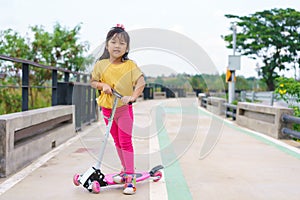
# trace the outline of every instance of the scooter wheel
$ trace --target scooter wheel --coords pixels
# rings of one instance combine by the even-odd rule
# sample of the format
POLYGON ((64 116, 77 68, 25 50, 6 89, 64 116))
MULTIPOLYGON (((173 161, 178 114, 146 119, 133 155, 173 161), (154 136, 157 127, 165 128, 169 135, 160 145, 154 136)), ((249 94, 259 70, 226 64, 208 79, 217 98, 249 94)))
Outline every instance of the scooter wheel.
POLYGON ((157 177, 152 181, 157 182, 162 178, 162 172, 160 171, 158 171, 154 173, 153 177, 157 177))
POLYGON ((80 175, 79 174, 75 174, 73 178, 73 181, 74 185, 79 186, 80 184, 78 180, 79 180, 80 175))
POLYGON ((97 193, 95 194, 100 193, 100 185, 98 181, 93 181, 92 184, 92 189, 93 193, 97 193))

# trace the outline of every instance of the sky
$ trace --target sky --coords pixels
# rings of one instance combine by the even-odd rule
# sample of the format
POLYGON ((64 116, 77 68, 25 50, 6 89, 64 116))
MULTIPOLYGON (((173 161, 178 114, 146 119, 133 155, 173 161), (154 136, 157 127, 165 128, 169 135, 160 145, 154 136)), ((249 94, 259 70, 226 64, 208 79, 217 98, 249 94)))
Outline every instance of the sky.
MULTIPOLYGON (((170 0, 151 0, 147 1, 139 0, 129 0, 125 1, 121 0, 108 1, 96 0, 87 0, 83 1, 77 0, 0 0, 0 30, 11 28, 24 36, 28 31, 30 26, 41 25, 49 32, 53 30, 53 26, 58 23, 70 29, 75 27, 76 25, 81 24, 80 41, 88 41, 90 44, 90 52, 94 52, 96 48, 104 42, 106 35, 110 28, 119 23, 123 24, 128 32, 134 31, 147 28, 168 30, 183 35, 201 47, 213 63, 216 69, 220 74, 225 72, 228 65, 228 56, 233 54, 233 50, 226 48, 226 43, 222 40, 221 35, 226 35, 232 33, 229 29, 232 22, 223 15, 228 14, 232 14, 242 16, 250 15, 258 11, 269 10, 275 8, 293 8, 300 12, 300 0, 211 0, 207 1, 199 0, 188 0, 184 1, 170 0)), ((168 75, 169 72, 195 74, 199 72, 187 59, 185 60, 179 55, 171 54, 167 51, 159 51, 156 49, 144 50, 134 51, 129 55, 139 66, 148 66, 144 70, 150 69, 149 66, 160 66, 159 70, 154 67, 147 71, 168 75)), ((240 70, 236 70, 236 74, 247 77, 254 76, 258 77, 255 69, 257 65, 257 61, 242 56, 240 70)), ((286 76, 293 76, 295 72, 285 73, 286 76)), ((158 35, 157 39, 165 40, 158 35)), ((300 71, 295 73, 300 77, 300 71)), ((131 37, 131 42, 135 39, 131 37)))

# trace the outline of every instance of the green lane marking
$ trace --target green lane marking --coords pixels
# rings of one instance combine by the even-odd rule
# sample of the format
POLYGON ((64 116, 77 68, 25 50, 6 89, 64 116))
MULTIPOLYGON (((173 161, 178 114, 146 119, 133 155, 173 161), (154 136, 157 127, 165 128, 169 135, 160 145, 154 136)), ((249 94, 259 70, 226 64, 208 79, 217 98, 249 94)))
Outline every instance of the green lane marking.
POLYGON ((298 159, 300 159, 300 154, 286 147, 276 143, 266 138, 256 134, 252 132, 251 131, 237 125, 230 123, 226 120, 221 118, 220 117, 206 111, 204 111, 199 108, 200 112, 206 115, 208 115, 214 118, 214 120, 223 120, 224 124, 229 127, 234 129, 237 130, 242 133, 250 136, 264 143, 272 146, 287 154, 292 156, 298 159))
POLYGON ((168 199, 173 200, 181 199, 187 200, 192 199, 192 196, 190 192, 179 163, 174 152, 174 148, 171 144, 166 130, 163 124, 162 115, 164 113, 163 108, 159 107, 156 110, 156 126, 159 131, 158 135, 159 143, 161 151, 161 155, 163 164, 165 167, 164 172, 167 189, 168 195, 168 199))
POLYGON ((254 138, 258 140, 276 148, 283 152, 284 152, 298 159, 300 159, 300 154, 286 147, 276 143, 266 138, 259 135, 257 135, 253 133, 252 132, 237 126, 228 122, 226 122, 226 125, 241 132, 254 138))

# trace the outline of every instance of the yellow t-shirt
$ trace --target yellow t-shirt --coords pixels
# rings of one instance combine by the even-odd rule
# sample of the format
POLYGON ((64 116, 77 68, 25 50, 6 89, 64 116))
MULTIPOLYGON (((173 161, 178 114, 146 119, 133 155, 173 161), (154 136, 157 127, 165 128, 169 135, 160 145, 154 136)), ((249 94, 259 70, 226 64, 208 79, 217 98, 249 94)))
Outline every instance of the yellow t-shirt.
MULTIPOLYGON (((143 74, 139 67, 131 60, 127 60, 120 64, 114 64, 110 63, 109 59, 102 59, 104 60, 97 61, 92 72, 92 80, 101 81, 99 82, 105 83, 109 85, 119 93, 124 96, 131 96, 133 92, 133 88, 135 85, 139 77, 143 74)), ((101 93, 97 101, 98 105, 107 108, 112 108, 113 99, 113 95, 109 95, 102 92, 101 93)), ((117 107, 124 105, 121 101, 118 101, 117 107)))

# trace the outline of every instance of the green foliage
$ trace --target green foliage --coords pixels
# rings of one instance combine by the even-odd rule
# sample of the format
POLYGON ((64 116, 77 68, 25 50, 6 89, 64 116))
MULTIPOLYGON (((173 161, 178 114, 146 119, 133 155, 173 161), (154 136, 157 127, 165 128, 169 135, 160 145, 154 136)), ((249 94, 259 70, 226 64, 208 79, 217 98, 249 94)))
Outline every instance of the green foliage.
MULTIPOLYGON (((228 88, 228 84, 225 81, 225 74, 220 75, 202 74, 191 75, 185 74, 179 74, 175 75, 171 75, 167 77, 163 76, 155 77, 157 78, 146 77, 146 83, 154 83, 172 88, 182 88, 189 92, 192 89, 196 90, 200 90, 203 92, 215 91, 219 92, 223 92, 228 88)), ((253 83, 255 82, 253 77, 251 78, 246 78, 242 76, 237 76, 236 89, 239 90, 253 90, 254 86, 253 83)), ((265 90, 264 86, 260 80, 256 80, 258 87, 259 85, 259 90, 265 90)))
POLYGON ((155 80, 154 84, 155 83, 160 85, 164 85, 164 79, 163 81, 162 77, 158 76, 155 80))
MULTIPOLYGON (((28 43, 27 44, 27 39, 22 37, 19 33, 16 32, 11 29, 7 29, 7 30, 0 31, 0 54, 5 54, 14 57, 26 59, 26 55, 27 55, 31 54, 30 47, 28 43)), ((21 64, 16 64, 9 62, 7 62, 0 60, 0 72, 4 74, 5 74, 5 79, 0 79, 1 86, 5 84, 5 82, 10 83, 11 83, 15 82, 16 85, 21 85, 21 76, 20 78, 21 70, 21 64)))
MULTIPOLYGON (((295 104, 300 102, 300 82, 297 82, 295 79, 291 78, 280 77, 276 79, 276 88, 274 92, 279 95, 279 98, 285 101, 288 105, 288 106, 294 110, 294 116, 299 117, 300 117, 300 107, 295 104)), ((293 127, 294 130, 299 131, 300 131, 300 124, 294 124, 293 127)))
POLYGON ((225 78, 220 77, 220 75, 213 75, 207 74, 203 74, 202 76, 206 87, 204 91, 214 90, 217 91, 224 91, 225 87, 225 78))
POLYGON ((29 38, 23 38, 20 34, 16 32, 11 29, 6 29, 8 30, 0 30, 0 54, 4 54, 9 55, 13 57, 22 58, 26 59, 28 57, 25 55, 29 55, 31 51, 30 52, 30 47, 28 43, 25 41, 29 38))
POLYGON ((285 101, 289 106, 294 106, 295 103, 299 103, 300 101, 300 82, 298 82, 294 79, 292 78, 278 77, 280 78, 276 78, 276 88, 274 92, 279 95, 281 99, 285 101))
POLYGON ((17 90, 13 88, 1 88, 0 97, 0 114, 6 114, 14 112, 20 112, 21 110, 21 98, 22 98, 21 94, 21 90, 17 90))
POLYGON ((233 105, 237 105, 238 104, 238 100, 234 100, 232 103, 233 105))
POLYGON ((33 102, 34 101, 30 99, 33 98, 34 98, 35 103, 29 105, 29 109, 34 109, 46 107, 50 107, 51 106, 52 92, 50 88, 32 88, 31 90, 31 94, 34 94, 29 97, 29 102, 33 102))
MULTIPOLYGON (((24 38, 18 33, 11 29, 5 30, 0 30, 0 53, 9 56, 33 61, 45 65, 63 68, 73 71, 84 71, 86 67, 92 63, 92 60, 90 56, 85 55, 89 48, 89 44, 86 42, 79 42, 79 32, 82 26, 78 25, 71 29, 64 27, 57 23, 53 28, 52 32, 46 32, 43 26, 32 26, 24 38)), ((13 63, 1 60, 0 61, 0 74, 6 74, 4 78, 0 79, 0 86, 8 85, 10 87, 21 87, 21 71, 22 65, 18 63, 13 63)), ((4 89, 4 87, 0 87, 1 93, 0 114, 21 111, 21 94, 22 93, 4 89), (8 103, 15 106, 6 107, 7 102, 8 103), (19 103, 11 103, 14 101, 19 103)), ((30 73, 29 78, 30 86, 36 87, 51 86, 52 72, 43 68, 30 67, 30 73)), ((51 92, 44 90, 29 88, 29 109, 51 106, 51 92)), ((63 76, 59 73, 59 77, 63 76)))
MULTIPOLYGON (((237 31, 236 42, 237 52, 254 59, 260 59, 263 64, 259 72, 262 77, 262 80, 267 84, 269 92, 275 89, 275 79, 279 77, 278 72, 284 70, 289 70, 291 67, 294 68, 299 65, 300 37, 299 38, 300 30, 300 12, 290 8, 284 9, 274 9, 257 12, 248 16, 225 15, 226 18, 233 19, 236 23, 237 31), (288 63, 294 64, 287 67, 288 63)), ((233 48, 233 35, 230 34, 223 37, 226 42, 228 42, 227 48, 233 48)))
POLYGON ((89 49, 89 45, 87 42, 79 43, 78 38, 79 32, 81 28, 79 24, 72 29, 68 29, 64 27, 57 23, 53 29, 53 33, 46 32, 42 26, 35 26, 31 27, 31 31, 33 32, 34 36, 34 40, 32 43, 32 49, 35 52, 34 61, 48 65, 55 66, 63 68, 74 71, 81 71, 85 69, 83 65, 85 61, 85 52, 89 49))
POLYGON ((191 86, 195 89, 200 89, 204 90, 202 89, 207 88, 204 78, 200 75, 198 74, 194 76, 191 76, 190 81, 191 86))
MULTIPOLYGON (((296 117, 300 117, 300 107, 298 106, 291 106, 291 107, 294 111, 294 116, 296 117)), ((299 132, 300 132, 300 124, 294 124, 293 127, 293 129, 299 132)), ((300 142, 300 139, 297 140, 300 142)))

